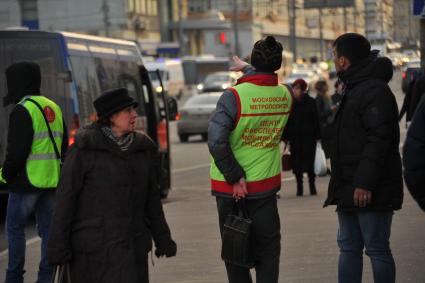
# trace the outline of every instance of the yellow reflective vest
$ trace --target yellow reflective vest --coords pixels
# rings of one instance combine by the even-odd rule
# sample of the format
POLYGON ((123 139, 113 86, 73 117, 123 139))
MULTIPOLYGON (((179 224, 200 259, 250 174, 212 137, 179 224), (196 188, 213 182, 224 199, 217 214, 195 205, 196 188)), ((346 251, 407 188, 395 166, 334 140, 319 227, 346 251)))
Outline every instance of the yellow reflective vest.
MULTIPOLYGON (((235 87, 231 89, 236 98, 238 109, 237 121, 233 131, 230 133, 229 141, 232 151, 236 159, 245 172, 245 177, 247 184, 248 195, 261 194, 272 190, 276 191, 280 189, 281 181, 281 176, 280 147, 279 146, 283 130, 287 122, 292 104, 292 97, 286 86, 277 84, 277 77, 274 75, 254 75, 244 77, 235 87)), ((232 185, 228 184, 213 160, 210 168, 211 185, 213 193, 224 194, 233 194, 233 189, 232 185)))

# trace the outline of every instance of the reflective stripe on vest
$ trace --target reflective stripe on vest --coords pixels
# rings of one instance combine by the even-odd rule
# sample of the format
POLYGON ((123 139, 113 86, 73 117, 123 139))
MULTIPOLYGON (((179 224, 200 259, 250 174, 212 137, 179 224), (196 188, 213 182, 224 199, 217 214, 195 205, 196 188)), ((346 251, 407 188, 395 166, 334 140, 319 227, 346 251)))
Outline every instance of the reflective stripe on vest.
POLYGON ((41 96, 26 96, 18 103, 27 110, 32 120, 33 130, 34 134, 30 153, 27 159, 26 166, 26 171, 28 179, 32 186, 42 189, 47 188, 54 188, 58 185, 60 173, 60 160, 57 158, 52 141, 49 135, 47 126, 43 116, 39 108, 33 102, 26 100, 29 98, 37 102, 43 108, 48 120, 55 141, 59 152, 62 146, 63 130, 63 121, 62 112, 59 106, 48 98, 41 96))
MULTIPOLYGON (((232 151, 236 159, 245 172, 246 177, 248 194, 258 194, 273 190, 279 190, 281 182, 280 142, 283 130, 287 122, 292 104, 292 98, 287 88, 281 85, 267 86, 258 85, 246 82, 238 85, 231 89, 236 99, 238 106, 238 115, 235 127, 231 134, 229 140, 232 151)), ((211 184, 213 192, 224 194, 233 194, 233 187, 225 181, 224 177, 217 167, 212 161, 210 173, 211 179, 211 184)))

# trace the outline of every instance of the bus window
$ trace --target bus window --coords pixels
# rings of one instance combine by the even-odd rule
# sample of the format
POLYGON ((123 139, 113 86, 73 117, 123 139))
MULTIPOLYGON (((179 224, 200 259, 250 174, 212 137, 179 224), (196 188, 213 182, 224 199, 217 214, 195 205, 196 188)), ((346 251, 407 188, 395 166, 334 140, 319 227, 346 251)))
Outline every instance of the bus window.
POLYGON ((75 85, 77 92, 78 102, 80 113, 79 112, 80 118, 81 126, 87 125, 96 120, 96 117, 93 106, 93 101, 99 96, 101 92, 98 81, 98 76, 96 72, 96 68, 93 59, 89 57, 70 56, 72 68, 74 70, 73 75, 75 85))
MULTIPOLYGON (((3 42, 5 43, 2 49, 4 50, 4 62, 1 64, 6 68, 13 63, 24 61, 29 61, 38 63, 40 66, 42 79, 41 90, 42 94, 50 98, 60 105, 62 109, 66 109, 66 105, 63 82, 58 79, 57 74, 65 71, 64 64, 64 59, 61 53, 61 49, 59 40, 50 38, 9 38, 3 42)), ((2 73, 6 70, 0 70, 2 73)))

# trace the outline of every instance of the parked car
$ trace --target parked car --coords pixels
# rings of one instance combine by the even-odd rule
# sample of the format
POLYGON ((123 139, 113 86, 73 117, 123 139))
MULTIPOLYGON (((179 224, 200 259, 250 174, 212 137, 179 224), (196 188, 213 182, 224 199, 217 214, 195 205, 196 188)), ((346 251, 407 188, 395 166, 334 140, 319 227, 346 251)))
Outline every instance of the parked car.
POLYGON ((202 84, 198 84, 197 88, 200 93, 203 92, 209 92, 222 91, 234 85, 239 77, 238 73, 234 72, 227 71, 223 71, 221 72, 215 72, 207 75, 205 78, 204 82, 202 84))
POLYGON ((162 87, 160 84, 158 76, 158 72, 161 77, 164 88, 164 92, 169 96, 179 98, 184 94, 185 88, 185 82, 183 69, 182 64, 180 60, 168 59, 160 59, 154 62, 145 62, 146 69, 149 71, 149 75, 156 93, 160 94, 162 91, 162 87))
POLYGON ((200 134, 205 142, 209 136, 207 136, 209 119, 216 108, 217 103, 222 93, 221 91, 219 92, 213 92, 196 95, 189 98, 182 108, 180 110, 179 115, 179 119, 177 122, 177 129, 179 140, 182 142, 187 142, 190 136, 200 134))
POLYGON ((406 63, 406 64, 402 69, 402 90, 405 94, 406 93, 410 82, 418 76, 422 74, 420 59, 414 59, 406 63))

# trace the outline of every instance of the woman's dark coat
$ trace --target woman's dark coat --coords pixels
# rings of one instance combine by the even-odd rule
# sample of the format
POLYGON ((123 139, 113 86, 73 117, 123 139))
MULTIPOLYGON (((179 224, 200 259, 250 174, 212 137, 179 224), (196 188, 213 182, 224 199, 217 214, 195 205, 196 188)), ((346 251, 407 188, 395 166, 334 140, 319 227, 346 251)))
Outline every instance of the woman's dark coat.
POLYGON ((136 134, 133 142, 127 152, 122 152, 118 146, 103 134, 98 125, 92 125, 77 134, 75 143, 70 150, 64 164, 56 198, 56 205, 51 226, 47 253, 49 262, 54 265, 70 262, 72 282, 112 282, 140 283, 148 281, 147 256, 152 247, 152 235, 157 248, 162 248, 171 242, 170 231, 165 219, 155 176, 156 148, 149 138, 141 134, 136 134))
POLYGON ((325 153, 326 158, 330 158, 330 151, 332 135, 332 125, 334 114, 333 110, 331 109, 332 101, 330 97, 328 99, 322 96, 316 96, 316 103, 319 117, 319 121, 321 132, 321 141, 323 149, 325 153))
POLYGON ((425 211, 425 99, 422 99, 415 114, 412 122, 407 133, 403 148, 404 177, 406 185, 414 199, 418 202, 419 206, 425 211))
POLYGON ((282 137, 284 141, 290 141, 291 160, 294 174, 306 172, 314 172, 314 163, 317 139, 318 141, 321 136, 320 132, 319 119, 315 100, 306 93, 302 96, 301 101, 293 100, 294 104, 282 137))
POLYGON ((325 205, 337 204, 339 209, 348 210, 356 209, 353 199, 355 189, 359 188, 370 191, 372 195, 372 202, 364 210, 395 210, 401 208, 403 197, 403 190, 401 160, 399 152, 400 133, 398 119, 398 109, 395 97, 388 85, 393 73, 391 62, 388 58, 378 58, 374 55, 351 67, 339 76, 346 86, 344 95, 334 121, 331 155, 332 174, 329 186, 328 195, 325 205))

